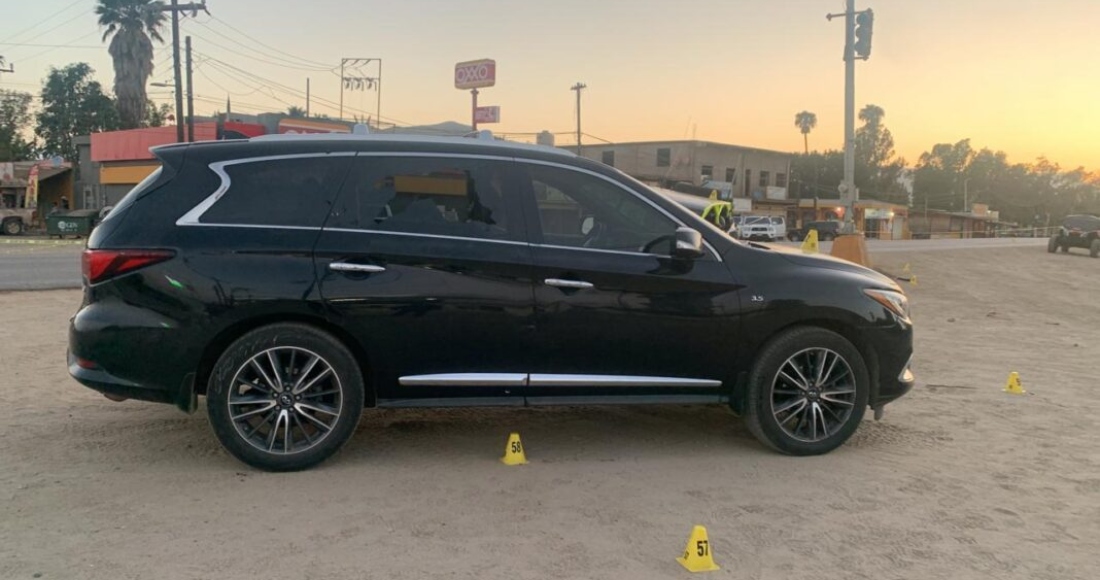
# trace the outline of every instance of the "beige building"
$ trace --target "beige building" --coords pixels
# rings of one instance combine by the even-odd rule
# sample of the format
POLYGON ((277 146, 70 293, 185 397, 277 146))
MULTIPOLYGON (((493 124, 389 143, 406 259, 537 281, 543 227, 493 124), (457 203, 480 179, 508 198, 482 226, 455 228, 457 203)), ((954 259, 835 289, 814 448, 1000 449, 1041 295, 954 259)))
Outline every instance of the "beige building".
POLYGON ((754 148, 704 141, 688 140, 623 143, 600 145, 586 145, 582 147, 582 156, 612 166, 642 181, 667 186, 680 182, 717 189, 723 199, 747 198, 762 202, 788 200, 788 185, 793 154, 754 148))

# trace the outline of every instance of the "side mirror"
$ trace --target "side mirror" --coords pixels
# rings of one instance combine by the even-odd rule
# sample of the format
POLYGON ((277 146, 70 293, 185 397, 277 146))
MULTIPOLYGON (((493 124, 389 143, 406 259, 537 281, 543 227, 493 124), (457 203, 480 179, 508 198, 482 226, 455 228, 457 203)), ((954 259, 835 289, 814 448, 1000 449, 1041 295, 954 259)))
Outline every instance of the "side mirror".
POLYGON ((696 259, 704 255, 703 246, 703 242, 701 233, 693 229, 686 227, 681 227, 676 230, 674 237, 674 244, 672 252, 672 256, 679 259, 692 260, 696 259))
POLYGON ((587 236, 593 229, 595 225, 595 220, 593 216, 589 216, 584 218, 581 224, 581 233, 587 236))

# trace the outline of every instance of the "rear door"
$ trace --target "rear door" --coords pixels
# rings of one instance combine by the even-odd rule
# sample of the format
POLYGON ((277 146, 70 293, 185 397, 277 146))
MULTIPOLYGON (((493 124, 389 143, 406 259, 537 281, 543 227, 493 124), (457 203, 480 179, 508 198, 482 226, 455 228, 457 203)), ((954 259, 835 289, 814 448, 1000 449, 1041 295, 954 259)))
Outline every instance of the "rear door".
POLYGON ((380 405, 417 405, 444 398, 464 397, 481 404, 523 404, 515 389, 525 384, 528 357, 533 341, 533 305, 529 248, 515 190, 514 168, 511 159, 454 155, 362 153, 356 158, 315 250, 321 292, 331 319, 364 344, 380 405))
POLYGON ((740 308, 737 283, 712 250, 693 262, 671 259, 672 233, 683 224, 655 204, 611 178, 593 172, 562 166, 517 160, 525 195, 535 274, 537 357, 532 361, 528 402, 534 404, 600 396, 658 397, 668 400, 717 400, 723 386, 731 386, 740 308))

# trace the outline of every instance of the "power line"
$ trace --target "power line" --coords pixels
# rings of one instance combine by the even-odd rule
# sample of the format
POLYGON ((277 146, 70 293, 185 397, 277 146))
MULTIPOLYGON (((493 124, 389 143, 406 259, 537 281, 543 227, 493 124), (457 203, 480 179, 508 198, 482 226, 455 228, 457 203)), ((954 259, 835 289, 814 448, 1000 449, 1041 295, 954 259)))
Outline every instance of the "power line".
MULTIPOLYGON (((29 57, 21 59, 22 63, 33 62, 34 60, 59 48, 67 48, 71 45, 58 45, 35 54, 29 57)), ((97 35, 99 31, 93 31, 73 40, 73 44, 87 38, 90 36, 97 35)))
MULTIPOLYGON (((76 20, 77 19, 88 15, 88 12, 82 12, 77 14, 73 17, 49 29, 37 34, 38 37, 41 37, 76 20)), ((51 48, 46 51, 36 54, 32 57, 18 59, 24 61, 28 61, 55 49, 51 48)), ((9 60, 17 60, 10 57, 12 55, 6 55, 9 60)), ((85 38, 91 34, 82 36, 81 39, 85 38)), ((97 31, 93 31, 92 35, 98 32, 97 31)))
POLYGON ((301 66, 276 56, 265 53, 249 46, 239 41, 225 35, 210 27, 200 23, 203 27, 217 35, 227 39, 238 45, 265 57, 261 58, 240 51, 240 49, 231 48, 202 36, 193 31, 189 31, 191 35, 196 37, 211 45, 247 58, 260 62, 291 69, 308 71, 325 72, 331 72, 335 67, 330 66, 318 67, 314 66, 310 67, 301 66))
POLYGON ((333 68, 326 64, 308 60, 279 49, 262 42, 228 23, 211 14, 211 20, 215 21, 229 28, 235 32, 256 43, 268 49, 296 60, 311 66, 326 67, 333 68))
POLYGON ((14 42, 16 38, 22 36, 31 32, 40 25, 44 24, 66 12, 71 8, 85 1, 86 0, 75 0, 60 10, 54 12, 49 16, 28 27, 24 28, 8 40, 14 42))

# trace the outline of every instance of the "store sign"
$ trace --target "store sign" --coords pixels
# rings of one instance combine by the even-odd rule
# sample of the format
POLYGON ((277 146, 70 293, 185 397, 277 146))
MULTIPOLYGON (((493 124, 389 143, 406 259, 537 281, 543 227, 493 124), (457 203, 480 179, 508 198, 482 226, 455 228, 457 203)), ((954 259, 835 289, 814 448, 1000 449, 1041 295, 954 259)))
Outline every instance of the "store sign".
POLYGON ((474 119, 478 124, 499 123, 500 121, 500 106, 482 106, 476 108, 474 114, 474 119))
POLYGON ((496 74, 496 64, 494 60, 490 59, 483 59, 481 60, 464 62, 456 64, 455 73, 455 88, 460 89, 471 89, 495 86, 496 74))

